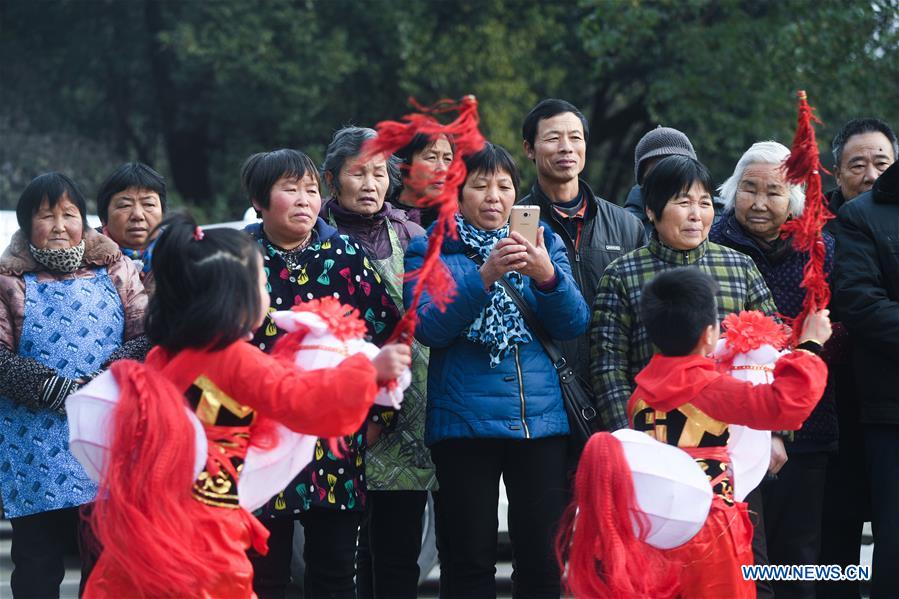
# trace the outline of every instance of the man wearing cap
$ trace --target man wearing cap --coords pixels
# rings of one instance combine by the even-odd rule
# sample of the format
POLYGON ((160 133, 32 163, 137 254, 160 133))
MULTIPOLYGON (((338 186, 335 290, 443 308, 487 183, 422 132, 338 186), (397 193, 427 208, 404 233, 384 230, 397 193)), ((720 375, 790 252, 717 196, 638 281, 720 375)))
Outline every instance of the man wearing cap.
MULTIPOLYGON (((646 133, 639 141, 635 150, 635 179, 637 183, 631 189, 625 201, 625 209, 640 219, 644 226, 648 237, 652 232, 653 226, 645 212, 641 189, 642 184, 645 178, 657 162, 668 156, 677 155, 682 155, 698 160, 692 144, 686 135, 677 129, 660 126, 646 133)), ((722 200, 716 196, 713 200, 716 216, 721 213, 723 206, 722 200)))
MULTIPOLYGON (((586 182, 578 177, 584 168, 589 127, 585 116, 569 102, 559 99, 544 99, 535 106, 524 120, 522 128, 524 152, 536 164, 537 180, 529 194, 520 200, 519 204, 540 206, 541 220, 563 239, 577 285, 588 305, 593 303, 598 283, 607 265, 615 259, 646 244, 646 236, 640 221, 618 206, 595 195, 586 182)), ((588 356, 590 356, 587 333, 576 339, 560 343, 560 348, 575 370, 585 381, 589 380, 588 356)))

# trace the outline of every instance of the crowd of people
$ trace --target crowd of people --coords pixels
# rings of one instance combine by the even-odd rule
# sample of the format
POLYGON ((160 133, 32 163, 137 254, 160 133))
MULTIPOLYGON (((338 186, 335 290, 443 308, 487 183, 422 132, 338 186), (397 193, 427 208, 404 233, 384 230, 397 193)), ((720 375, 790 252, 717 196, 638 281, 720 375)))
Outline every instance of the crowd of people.
MULTIPOLYGON (((87 226, 87 201, 74 180, 56 171, 36 177, 21 194, 15 213, 20 228, 0 258, 0 505, 13 526, 11 592, 16 597, 59 597, 66 547, 76 540, 86 596, 127 596, 134 589, 165 590, 165 582, 131 572, 124 540, 148 532, 150 518, 129 530, 120 494, 143 472, 113 473, 97 487, 69 451, 65 400, 107 369, 131 380, 140 361, 170 381, 231 459, 206 468, 231 472, 226 491, 194 483, 195 519, 220 519, 214 534, 222 542, 183 570, 206 568, 208 583, 196 596, 285 598, 290 581, 296 521, 303 529, 304 596, 360 599, 416 597, 423 516, 430 495, 435 508, 441 598, 496 597, 498 487, 502 478, 508 497, 514 597, 558 597, 568 591, 587 597, 608 588, 593 579, 610 574, 598 552, 604 532, 563 518, 576 480, 592 480, 585 471, 596 461, 578 458, 556 364, 539 339, 545 330, 580 377, 597 413, 598 428, 645 430, 670 405, 652 386, 675 371, 693 381, 730 313, 755 310, 788 321, 801 313, 808 254, 794 249, 783 225, 803 213, 805 189, 787 181, 783 165, 791 150, 776 141, 758 140, 736 160, 733 173, 718 187, 685 133, 665 126, 648 131, 635 147, 635 185, 619 204, 597 196, 582 178, 590 132, 586 117, 567 100, 541 100, 522 121, 522 152, 536 167, 536 181, 525 195, 517 162, 508 149, 490 143, 464 159, 468 173, 458 195, 457 239, 445 239, 438 256, 456 283, 456 295, 444 312, 434 308, 426 292, 417 306, 415 338, 410 349, 387 342, 411 302, 415 279, 406 275, 423 265, 437 210, 422 202, 443 192, 444 174, 457 157, 453 138, 419 135, 393 156, 370 156, 364 151, 375 130, 356 126, 338 130, 320 167, 300 149, 276 149, 249 156, 239 173, 247 201, 260 219, 244 231, 211 230, 204 233, 188 216, 167 214, 165 179, 148 164, 128 163, 113 171, 96 194, 101 228, 87 226), (331 297, 356 310, 381 354, 371 360, 356 357, 314 378, 284 367, 276 358, 285 333, 271 314, 299 304, 331 297), (266 436, 252 414, 319 437, 310 464, 253 515, 240 516, 232 486, 254 436, 266 436), (377 384, 412 370, 401 409, 372 404, 377 384), (509 227, 514 205, 539 207, 540 227, 534 240, 509 227), (660 403, 633 403, 637 386, 660 403), (574 559, 589 544, 587 562, 574 559)), ((835 218, 824 228, 825 277, 833 292, 829 320, 825 311, 809 316, 793 357, 784 360, 782 389, 791 390, 795 404, 778 406, 772 395, 746 400, 742 413, 696 391, 701 410, 681 424, 707 428, 709 419, 773 430, 768 475, 747 497, 746 564, 858 564, 863 522, 872 521, 875 545, 871 597, 899 596, 899 154, 895 132, 875 117, 849 120, 832 140, 835 189, 826 196, 835 218)), ((702 575, 683 574, 682 596, 859 597, 857 581, 735 581, 733 587, 703 587, 702 575)), ((134 558, 173 565, 207 546, 171 539, 134 558)), ((141 400, 122 407, 133 411, 133 430, 122 424, 116 434, 140 436, 170 416, 148 410, 141 400)), ((153 451, 131 448, 133 464, 150 469, 153 451)), ((722 506, 733 507, 725 480, 714 479, 722 506)), ((579 489, 574 498, 581 512, 594 500, 579 489)), ((140 489, 148 495, 177 500, 157 488, 140 489)), ((672 560, 689 560, 689 543, 672 560)), ((594 435, 584 456, 600 451, 594 435)), ((726 442, 726 423, 712 443, 726 442)), ((157 470, 145 478, 166 485, 157 470)))

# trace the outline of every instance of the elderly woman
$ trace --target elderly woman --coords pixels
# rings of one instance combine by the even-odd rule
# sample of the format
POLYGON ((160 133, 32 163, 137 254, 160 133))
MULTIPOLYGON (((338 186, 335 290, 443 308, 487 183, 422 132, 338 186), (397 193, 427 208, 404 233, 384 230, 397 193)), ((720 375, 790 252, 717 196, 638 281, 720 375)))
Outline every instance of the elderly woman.
POLYGON ((117 243, 124 255, 131 259, 140 270, 141 278, 148 293, 152 295, 153 279, 151 268, 152 252, 160 231, 156 228, 163 218, 166 207, 166 183, 164 178, 152 168, 139 162, 133 162, 120 165, 102 184, 97 195, 97 207, 102 226, 101 232, 117 243))
MULTIPOLYGON (((790 150, 778 142, 767 141, 753 144, 739 160, 733 174, 719 189, 726 206, 723 218, 712 227, 709 239, 748 255, 755 263, 772 293, 778 312, 789 318, 798 316, 806 291, 800 287, 809 253, 794 251, 791 238, 781 239, 781 227, 790 219, 802 214, 805 198, 802 188, 785 181, 782 165, 790 150)), ((779 470, 777 479, 766 484, 762 489, 769 558, 775 564, 817 564, 819 555, 826 469, 829 456, 837 450, 838 430, 833 384, 831 380, 822 399, 812 414, 783 452, 783 437, 774 437, 782 458, 790 457, 779 470)), ((815 583, 810 581, 774 581, 776 597, 815 597, 815 583)), ((824 240, 826 250, 825 271, 830 277, 834 248, 834 238, 825 231, 824 240)), ((843 330, 838 324, 834 329, 834 339, 828 342, 823 358, 830 358, 843 330)))
MULTIPOLYGON (((419 305, 416 337, 432 350, 428 369, 426 443, 430 446, 440 488, 436 519, 441 563, 441 594, 450 597, 495 597, 498 485, 502 475, 509 498, 509 527, 514 551, 514 596, 519 597, 559 597, 559 571, 552 550, 554 534, 566 500, 566 447, 569 428, 556 369, 500 281, 501 277, 517 289, 554 339, 571 339, 585 332, 589 311, 574 282, 563 241, 555 234, 544 236, 549 227, 540 228, 535 245, 509 228, 509 218, 519 187, 519 169, 506 150, 488 143, 482 151, 466 159, 468 175, 459 195, 458 240, 445 240, 439 257, 456 282, 457 296, 444 313, 434 309, 427 294, 419 305)), ((426 238, 420 237, 411 242, 406 254, 406 271, 421 267, 426 250, 426 238)), ((406 303, 411 301, 414 281, 408 281, 404 289, 406 303)))
MULTIPOLYGON (((416 598, 419 574, 417 559, 421 548, 423 512, 427 503, 428 491, 436 490, 436 476, 424 441, 427 365, 427 349, 416 342, 413 346, 413 382, 405 392, 402 410, 394 414, 381 414, 385 422, 368 424, 368 449, 366 455, 366 508, 368 515, 360 533, 357 582, 359 597, 416 598)), ((322 167, 323 177, 331 190, 332 198, 323 206, 322 217, 341 233, 348 235, 360 243, 398 309, 403 310, 402 288, 404 275, 404 253, 411 239, 425 234, 421 227, 408 219, 406 213, 385 201, 400 176, 394 160, 379 156, 363 163, 360 156, 364 142, 377 134, 373 129, 349 127, 337 131, 328 147, 322 167)))
POLYGON ((436 209, 429 207, 420 207, 420 200, 425 197, 436 197, 442 192, 445 174, 453 160, 455 151, 452 139, 444 135, 440 135, 433 138, 423 134, 417 134, 408 144, 396 152, 396 156, 401 162, 402 184, 394 194, 394 203, 400 208, 406 210, 410 220, 426 228, 432 224, 438 215, 436 209))
MULTIPOLYGON (((243 166, 241 179, 251 203, 263 221, 246 228, 263 249, 272 311, 287 309, 300 302, 331 296, 357 309, 367 323, 369 340, 378 345, 384 344, 398 321, 398 309, 360 243, 342 234, 318 216, 321 206, 318 171, 308 155, 290 148, 251 155, 243 166)), ((253 558, 255 590, 260 598, 283 597, 289 580, 294 520, 299 519, 304 529, 305 591, 307 597, 355 598, 355 552, 358 530, 365 504, 365 427, 352 436, 345 437, 342 455, 337 457, 320 439, 316 446, 313 460, 284 491, 272 499, 262 510, 261 519, 271 533, 268 556, 253 558)), ((268 352, 283 332, 269 319, 255 333, 253 343, 268 352)))
MULTIPOLYGON (((97 489, 68 449, 68 429, 63 404, 68 395, 116 357, 142 358, 146 351, 143 322, 147 299, 136 268, 119 250, 115 243, 87 226, 85 200, 75 184, 65 175, 50 172, 34 179, 24 190, 16 207, 19 230, 0 259, 0 491, 4 515, 11 520, 13 531, 11 555, 14 567, 11 577, 13 597, 57 597, 64 574, 65 548, 80 528, 79 507, 94 500, 97 489)), ((83 551, 84 575, 90 561, 83 551)))
POLYGON ((707 169, 695 159, 684 156, 671 156, 660 161, 645 179, 643 187, 647 216, 656 228, 649 244, 617 259, 608 266, 600 282, 593 308, 593 322, 591 326, 592 382, 605 428, 612 430, 627 427, 626 404, 635 386, 634 377, 650 360, 654 350, 637 313, 643 286, 659 272, 679 266, 693 265, 709 273, 719 285, 718 308, 720 319, 731 313, 743 310, 760 310, 767 314, 774 314, 776 309, 770 293, 759 271, 747 256, 709 241, 708 237, 714 216, 712 181, 707 169))

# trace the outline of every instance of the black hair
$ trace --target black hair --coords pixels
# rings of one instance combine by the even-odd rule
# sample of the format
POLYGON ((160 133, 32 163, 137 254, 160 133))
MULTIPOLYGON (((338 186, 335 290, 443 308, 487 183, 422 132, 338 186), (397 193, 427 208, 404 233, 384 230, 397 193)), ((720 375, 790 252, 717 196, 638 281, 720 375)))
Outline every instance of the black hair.
MULTIPOLYGON (((427 134, 417 133, 408 144, 397 150, 394 154, 401 162, 405 166, 411 166, 414 155, 424 150, 434 144, 440 137, 444 137, 448 142, 455 156, 456 149, 454 141, 451 135, 445 135, 432 136, 427 134)), ((405 176, 409 169, 403 168, 403 175, 405 176)))
POLYGON ((310 157, 301 151, 290 149, 279 149, 273 151, 257 153, 250 156, 244 163, 241 170, 241 182, 250 202, 254 200, 263 208, 268 209, 270 201, 270 192, 275 183, 283 177, 302 179, 310 172, 320 185, 318 170, 310 157))
MULTIPOLYGON (((506 171, 512 179, 515 194, 517 199, 520 182, 520 171, 514 159, 508 151, 502 147, 485 141, 484 147, 479 151, 466 157, 464 161, 467 171, 466 179, 476 173, 493 174, 499 171, 506 171)), ((459 198, 461 201, 463 184, 459 189, 459 198)))
POLYGON ((696 346, 703 332, 708 326, 717 324, 716 294, 718 289, 713 277, 694 267, 681 267, 668 270, 654 277, 643 288, 639 305, 640 318, 647 330, 650 341, 666 356, 684 356, 690 354, 696 346))
POLYGON ((188 348, 220 349, 247 336, 255 327, 261 308, 259 293, 259 272, 262 254, 258 244, 244 232, 227 228, 218 228, 202 231, 202 239, 197 239, 198 226, 190 215, 173 213, 156 228, 163 228, 152 255, 152 267, 156 288, 149 302, 145 329, 150 342, 173 352, 188 348))
POLYGON ((887 138, 893 148, 893 159, 899 161, 899 142, 896 134, 888 124, 881 120, 876 118, 869 117, 853 119, 844 124, 834 137, 831 144, 834 161, 834 165, 839 168, 841 161, 844 148, 847 141, 853 136, 868 133, 880 132, 887 138))
POLYGON ((537 132, 539 121, 550 118, 563 113, 570 112, 577 116, 582 124, 585 143, 589 138, 589 125, 585 116, 579 109, 569 102, 561 99, 552 98, 548 98, 540 101, 528 114, 523 121, 522 130, 522 138, 533 148, 537 132))
MULTIPOLYGON (((336 197, 340 191, 340 173, 348 159, 356 158, 361 154, 365 142, 376 137, 377 133, 374 129, 352 126, 347 126, 337 131, 327 148, 320 172, 322 179, 329 172, 332 180, 328 183, 332 197, 336 197)), ((384 198, 391 198, 396 188, 401 185, 399 161, 395 156, 391 155, 386 159, 386 165, 389 185, 384 198)))
POLYGON ((664 158, 658 162, 646 177, 641 187, 641 191, 645 206, 652 212, 656 220, 661 220, 664 209, 670 200, 689 190, 695 182, 699 182, 706 190, 710 196, 714 196, 714 186, 708 169, 700 162, 690 157, 678 155, 673 155, 664 158))
POLYGON ((78 209, 81 215, 83 226, 87 229, 87 211, 85 198, 72 179, 59 172, 48 172, 35 177, 26 187, 19 198, 16 208, 16 214, 18 225, 25 235, 30 239, 33 216, 37 213, 44 198, 48 201, 49 208, 53 209, 63 196, 67 197, 78 209))
POLYGON ((102 184, 97 194, 97 205, 98 215, 102 223, 108 223, 108 210, 110 202, 113 196, 130 187, 149 190, 156 193, 159 197, 161 208, 164 214, 166 207, 166 182, 164 177, 148 165, 138 162, 130 162, 121 165, 114 171, 107 178, 102 184))

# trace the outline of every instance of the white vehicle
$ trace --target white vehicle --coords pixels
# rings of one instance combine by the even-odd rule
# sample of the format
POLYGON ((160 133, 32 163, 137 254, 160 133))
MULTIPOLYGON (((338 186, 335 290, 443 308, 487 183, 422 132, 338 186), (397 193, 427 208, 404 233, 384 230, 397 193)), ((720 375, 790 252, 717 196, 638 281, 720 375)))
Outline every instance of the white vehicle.
MULTIPOLYGON (((13 210, 0 210, 0 252, 4 251, 8 246, 11 239, 14 234, 19 228, 15 211, 13 210)), ((87 215, 88 226, 96 228, 101 225, 99 218, 95 215, 87 215)))

